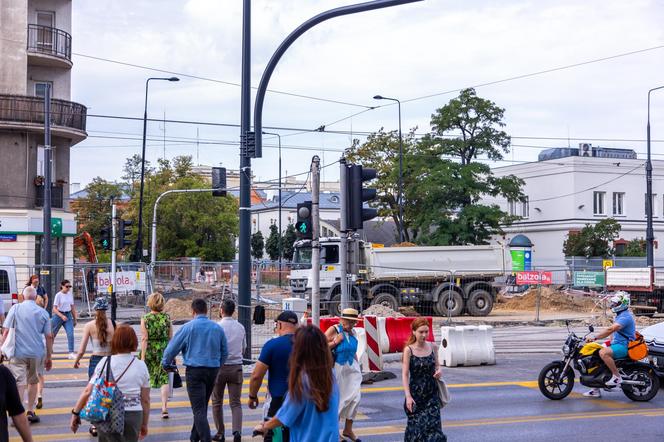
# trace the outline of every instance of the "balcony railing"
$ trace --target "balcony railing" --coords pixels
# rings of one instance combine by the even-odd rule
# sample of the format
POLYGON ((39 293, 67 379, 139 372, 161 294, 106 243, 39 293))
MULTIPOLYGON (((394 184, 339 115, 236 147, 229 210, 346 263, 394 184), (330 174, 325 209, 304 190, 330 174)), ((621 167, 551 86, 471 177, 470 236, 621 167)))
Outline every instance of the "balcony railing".
MULTIPOLYGON (((0 94, 0 122, 5 121, 21 123, 44 124, 44 99, 40 97, 13 95, 6 95, 0 94)), ((86 122, 87 108, 81 104, 64 100, 52 99, 51 106, 51 125, 79 130, 84 132, 86 128, 86 122)))
POLYGON ((71 62, 71 35, 65 31, 55 28, 33 24, 28 24, 28 37, 27 48, 28 52, 35 52, 65 59, 71 62))
MULTIPOLYGON (((56 208, 64 208, 64 188, 61 186, 51 185, 51 207, 56 208)), ((35 203, 35 207, 43 207, 44 201, 44 194, 45 186, 36 186, 35 203)))

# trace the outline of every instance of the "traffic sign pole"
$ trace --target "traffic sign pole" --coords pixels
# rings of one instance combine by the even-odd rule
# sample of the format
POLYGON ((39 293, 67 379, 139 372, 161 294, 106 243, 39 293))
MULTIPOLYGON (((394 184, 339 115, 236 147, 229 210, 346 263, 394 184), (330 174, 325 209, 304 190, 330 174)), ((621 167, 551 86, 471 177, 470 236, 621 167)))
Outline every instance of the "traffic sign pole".
POLYGON ((111 267, 111 282, 109 286, 109 289, 111 297, 111 321, 115 326, 116 317, 117 303, 115 291, 116 273, 116 224, 117 226, 116 219, 117 215, 115 202, 112 205, 112 216, 111 223, 112 227, 111 246, 112 250, 111 259, 112 260, 111 267))

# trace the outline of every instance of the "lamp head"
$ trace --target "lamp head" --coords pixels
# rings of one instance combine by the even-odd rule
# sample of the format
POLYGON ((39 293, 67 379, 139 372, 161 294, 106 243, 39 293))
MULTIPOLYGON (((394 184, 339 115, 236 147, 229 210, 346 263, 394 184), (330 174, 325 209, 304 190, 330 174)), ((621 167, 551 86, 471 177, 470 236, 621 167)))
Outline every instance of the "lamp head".
POLYGON ((383 96, 379 95, 375 95, 373 98, 377 100, 382 100, 383 98, 383 96))
POLYGON ((176 82, 180 80, 178 77, 171 77, 167 79, 169 80, 167 81, 176 82))

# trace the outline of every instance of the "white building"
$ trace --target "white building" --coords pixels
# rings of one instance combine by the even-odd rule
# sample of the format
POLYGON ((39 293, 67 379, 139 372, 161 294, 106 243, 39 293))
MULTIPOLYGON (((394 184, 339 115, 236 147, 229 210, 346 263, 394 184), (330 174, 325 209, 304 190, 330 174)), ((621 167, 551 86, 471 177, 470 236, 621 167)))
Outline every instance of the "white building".
MULTIPOLYGON (((563 243, 570 232, 578 231, 588 224, 593 224, 610 217, 615 219, 623 226, 618 238, 628 240, 645 237, 646 222, 645 213, 645 160, 635 159, 636 155, 631 150, 633 158, 622 158, 570 156, 492 169, 496 177, 514 175, 524 180, 523 192, 528 198, 526 203, 486 199, 485 203, 497 203, 510 214, 520 216, 520 220, 505 228, 505 235, 493 240, 506 244, 517 234, 525 234, 534 244, 532 262, 533 266, 551 267, 564 265, 563 243)), ((658 240, 664 240, 664 161, 654 160, 653 165, 653 203, 655 246, 655 261, 664 261, 664 250, 658 246, 658 240)))

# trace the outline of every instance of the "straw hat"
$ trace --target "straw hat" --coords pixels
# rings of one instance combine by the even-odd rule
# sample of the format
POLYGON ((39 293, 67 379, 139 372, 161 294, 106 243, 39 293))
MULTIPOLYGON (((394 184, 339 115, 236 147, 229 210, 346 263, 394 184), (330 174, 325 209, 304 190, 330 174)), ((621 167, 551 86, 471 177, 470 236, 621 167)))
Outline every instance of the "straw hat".
POLYGON ((341 313, 340 318, 354 321, 358 321, 359 319, 359 314, 358 310, 351 308, 345 308, 341 313))

